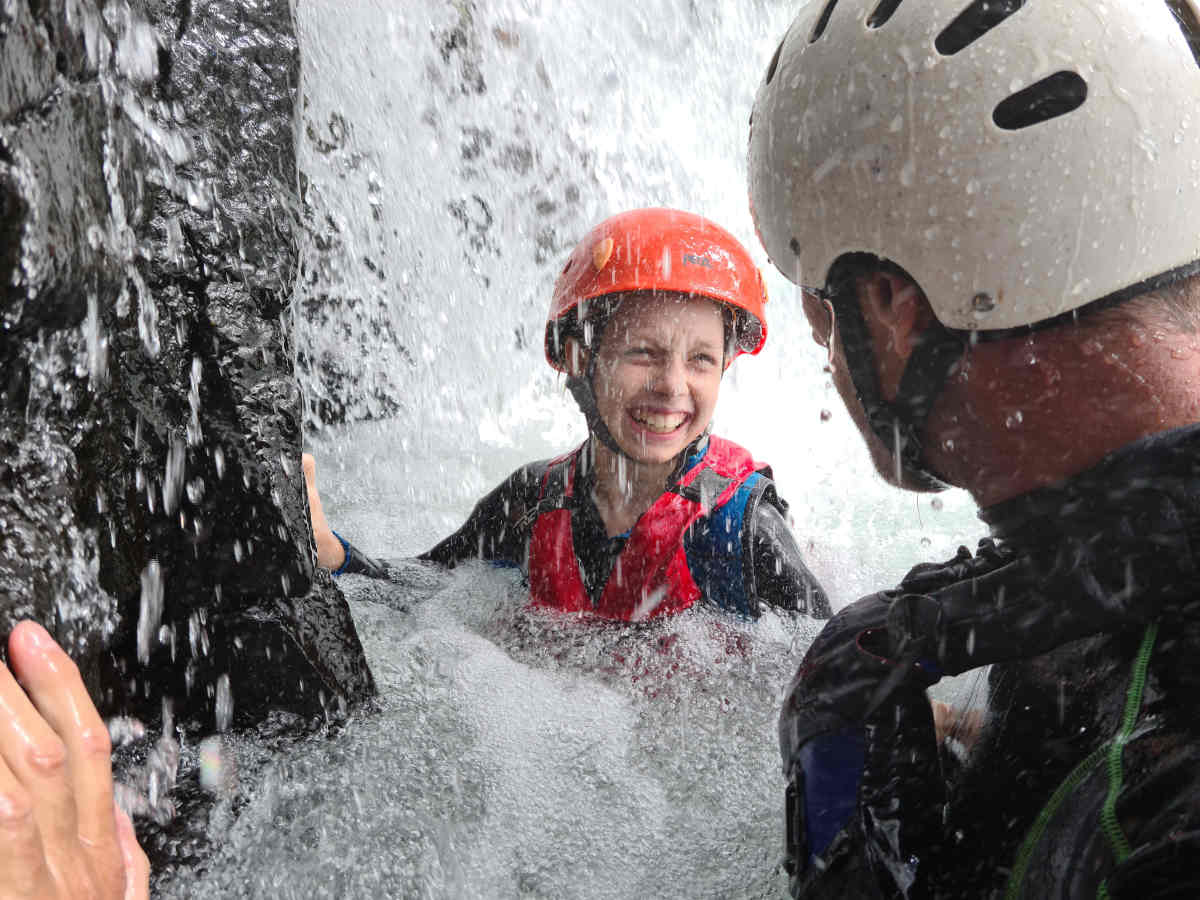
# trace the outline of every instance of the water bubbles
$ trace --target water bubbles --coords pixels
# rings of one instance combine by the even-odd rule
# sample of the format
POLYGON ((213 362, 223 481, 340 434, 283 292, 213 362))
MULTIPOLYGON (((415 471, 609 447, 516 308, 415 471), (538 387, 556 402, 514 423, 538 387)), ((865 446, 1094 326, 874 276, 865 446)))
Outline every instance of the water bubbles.
POLYGON ((203 362, 199 356, 193 356, 190 374, 190 384, 188 399, 190 414, 187 429, 187 439, 189 446, 199 446, 203 440, 203 434, 200 423, 200 412, 201 404, 200 389, 203 373, 203 362))
POLYGON ((139 302, 138 331, 146 354, 152 359, 157 357, 161 349, 161 345, 158 330, 158 312, 157 305, 152 293, 146 286, 135 270, 132 274, 139 302))
POLYGON ((930 502, 932 510, 939 512, 943 510, 944 506, 943 500, 939 497, 933 497, 930 502))
POLYGON ((212 735, 203 739, 198 746, 198 757, 199 779, 202 788, 209 793, 218 796, 226 796, 236 787, 237 777, 237 768, 233 755, 226 749, 220 736, 212 735))
POLYGON ((143 570, 141 576, 141 591, 137 629, 137 652, 139 661, 144 664, 149 662, 152 641, 158 630, 162 614, 164 587, 161 566, 157 560, 151 560, 143 570))
POLYGON ((217 732, 223 732, 229 729, 232 720, 234 705, 228 674, 221 674, 218 679, 216 685, 215 710, 215 722, 217 732))
POLYGON ((828 409, 823 409, 820 410, 819 418, 822 423, 830 421, 832 418, 832 412, 828 409))
POLYGON ((213 457, 215 469, 218 478, 222 478, 225 471, 225 455, 223 449, 218 446, 213 452, 213 457))
POLYGON ((186 493, 189 501, 194 505, 199 504, 204 495, 205 489, 205 484, 202 478, 198 476, 186 484, 186 493))
POLYGON ((95 292, 88 292, 87 313, 84 325, 87 359, 87 369, 92 388, 95 389, 107 380, 108 360, 108 338, 101 327, 99 319, 99 298, 95 292))
POLYGON ((1018 428, 1023 422, 1023 416, 1022 411, 1018 410, 1006 415, 1005 424, 1006 429, 1013 430, 1018 428))
POLYGON ((141 721, 135 718, 124 716, 114 716, 107 721, 107 727, 111 741, 114 747, 121 747, 145 737, 145 726, 141 721))
POLYGON ((162 486, 163 508, 165 513, 172 514, 178 509, 185 476, 186 460, 186 448, 184 443, 180 438, 176 438, 171 441, 168 451, 162 486))

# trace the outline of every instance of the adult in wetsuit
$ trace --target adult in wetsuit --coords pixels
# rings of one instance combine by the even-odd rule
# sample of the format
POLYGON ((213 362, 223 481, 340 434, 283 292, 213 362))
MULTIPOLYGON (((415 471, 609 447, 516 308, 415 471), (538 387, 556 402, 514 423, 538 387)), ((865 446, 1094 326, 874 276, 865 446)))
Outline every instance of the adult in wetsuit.
POLYGON ((780 721, 780 743, 788 786, 787 859, 794 897, 1086 898, 1200 897, 1200 274, 1200 16, 1194 0, 1120 0, 1100 9, 1085 0, 1001 3, 840 1, 810 4, 799 14, 769 65, 754 108, 750 145, 751 197, 757 225, 772 260, 799 285, 815 337, 829 349, 836 383, 884 478, 914 490, 960 485, 975 495, 992 537, 945 563, 918 566, 898 585, 840 610, 807 652, 788 693, 780 721), (984 720, 974 739, 938 741, 925 689, 940 678, 990 664, 984 720))
MULTIPOLYGON (((787 507, 775 490, 770 469, 732 442, 710 434, 709 425, 722 374, 738 354, 759 352, 766 338, 765 286, 748 253, 728 232, 700 216, 675 210, 645 208, 616 215, 594 227, 571 254, 556 285, 545 330, 546 360, 562 373, 588 422, 589 437, 581 447, 559 458, 524 465, 485 497, 460 529, 420 558, 450 566, 467 559, 507 561, 527 571, 534 605, 628 621, 679 612, 701 599, 744 616, 757 617, 764 603, 827 618, 831 612, 825 594, 804 563, 785 518, 787 507)), ((310 461, 306 463, 320 561, 335 571, 385 575, 386 567, 368 559, 328 529, 319 510, 310 461)))

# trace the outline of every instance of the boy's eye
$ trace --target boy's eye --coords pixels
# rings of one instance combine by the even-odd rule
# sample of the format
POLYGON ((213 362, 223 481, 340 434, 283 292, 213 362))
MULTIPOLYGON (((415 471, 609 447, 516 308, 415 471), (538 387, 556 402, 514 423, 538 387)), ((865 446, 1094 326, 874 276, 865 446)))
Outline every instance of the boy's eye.
POLYGON ((698 364, 707 366, 710 365, 715 365, 717 361, 713 355, 708 353, 700 353, 693 356, 693 361, 698 364))

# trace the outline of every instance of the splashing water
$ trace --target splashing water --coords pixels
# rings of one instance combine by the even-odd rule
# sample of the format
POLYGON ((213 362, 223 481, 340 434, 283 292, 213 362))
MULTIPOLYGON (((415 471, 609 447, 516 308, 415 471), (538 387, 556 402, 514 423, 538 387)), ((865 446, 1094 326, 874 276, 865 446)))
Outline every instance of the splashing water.
MULTIPOLYGON (((569 250, 594 222, 624 208, 667 204, 703 213, 731 229, 763 264, 775 297, 791 297, 758 249, 745 201, 745 123, 761 70, 794 13, 794 4, 756 0, 737 10, 676 0, 465 3, 431 0, 409 6, 300 4, 303 110, 299 129, 309 231, 295 303, 297 353, 325 509, 334 527, 368 553, 393 559, 423 551, 460 524, 476 500, 524 461, 559 454, 584 437, 582 419, 541 355, 544 318, 554 280, 569 250)), ((775 897, 786 893, 781 873, 783 788, 775 730, 781 697, 817 625, 770 612, 756 624, 698 609, 669 621, 610 628, 524 610, 525 590, 513 573, 473 564, 447 573, 408 563, 397 584, 341 579, 381 693, 375 711, 360 710, 335 737, 309 740, 284 751, 232 732, 198 749, 205 788, 236 770, 238 799, 207 825, 216 850, 203 872, 167 870, 156 876, 163 897, 775 897)), ((849 416, 826 415, 823 362, 799 307, 780 300, 769 307, 771 338, 760 357, 741 360, 726 377, 714 427, 772 464, 808 562, 839 605, 896 578, 921 555, 946 556, 977 530, 966 497, 947 497, 932 534, 907 498, 877 481, 849 416)))
POLYGON ((807 620, 769 614, 754 624, 704 612, 636 627, 585 625, 567 617, 524 610, 525 588, 511 572, 477 564, 446 574, 411 564, 397 587, 350 577, 344 583, 381 690, 377 714, 357 716, 337 739, 313 741, 272 762, 200 886, 188 876, 169 886, 164 896, 364 897, 369 896, 742 897, 779 895, 782 793, 774 740, 775 718, 796 650, 810 642, 816 626, 807 620))

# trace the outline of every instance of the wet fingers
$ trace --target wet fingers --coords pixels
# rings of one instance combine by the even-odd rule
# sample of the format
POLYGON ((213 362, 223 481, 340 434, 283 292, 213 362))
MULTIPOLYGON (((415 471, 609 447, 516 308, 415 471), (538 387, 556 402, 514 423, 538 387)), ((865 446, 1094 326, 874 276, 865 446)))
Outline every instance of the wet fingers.
POLYGON ((8 703, 11 711, 5 714, 12 739, 21 730, 26 741, 12 740, 5 756, 15 774, 35 798, 34 813, 46 863, 60 885, 89 885, 103 897, 120 897, 124 891, 124 864, 118 843, 112 790, 111 745, 107 730, 87 693, 76 666, 39 625, 26 621, 17 626, 10 638, 10 661, 22 685, 11 684, 0 702, 8 703))

